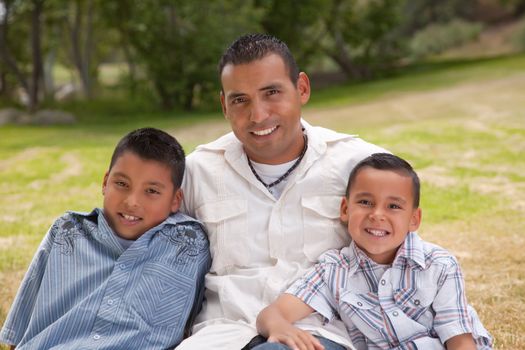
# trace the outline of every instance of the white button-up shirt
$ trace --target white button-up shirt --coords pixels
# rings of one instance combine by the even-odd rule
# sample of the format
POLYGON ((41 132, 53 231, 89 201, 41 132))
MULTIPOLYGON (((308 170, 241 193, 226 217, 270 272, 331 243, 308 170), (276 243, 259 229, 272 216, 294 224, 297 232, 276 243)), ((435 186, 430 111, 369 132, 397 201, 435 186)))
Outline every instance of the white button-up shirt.
MULTIPOLYGON (((183 210, 203 222, 209 235, 212 258, 212 267, 205 280, 207 302, 196 321, 202 323, 194 327, 196 331, 212 324, 236 324, 250 331, 224 342, 225 332, 221 331, 221 341, 228 344, 224 348, 240 348, 256 334, 255 321, 259 311, 270 303, 292 283, 309 269, 323 252, 333 248, 341 248, 349 243, 348 234, 339 220, 341 200, 344 194, 350 171, 358 162, 370 154, 385 151, 356 137, 309 125, 302 120, 308 139, 308 150, 298 167, 292 172, 280 197, 276 198, 256 179, 248 165, 247 157, 239 140, 230 133, 209 144, 199 146, 187 159, 187 169, 183 185, 185 196, 183 210)), ((324 325, 329 334, 321 330, 321 317, 314 317, 315 323, 303 328, 315 329, 322 335, 340 343, 349 344, 348 337, 340 323, 324 325)), ((213 345, 213 336, 207 333, 205 343, 215 350, 220 347, 213 345)), ((185 348, 198 348, 196 340, 192 340, 192 345, 185 348)))

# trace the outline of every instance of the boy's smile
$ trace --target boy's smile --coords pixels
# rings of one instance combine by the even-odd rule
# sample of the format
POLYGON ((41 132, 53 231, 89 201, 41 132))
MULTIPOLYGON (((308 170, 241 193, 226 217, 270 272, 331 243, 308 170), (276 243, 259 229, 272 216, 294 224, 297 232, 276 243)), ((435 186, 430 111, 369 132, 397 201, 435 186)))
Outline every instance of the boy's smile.
POLYGON ((170 213, 178 211, 182 196, 180 189, 174 190, 171 171, 169 167, 155 160, 145 160, 128 150, 119 157, 109 172, 105 175, 103 184, 104 204, 104 214, 108 222, 117 235, 128 240, 135 240, 148 230, 164 221, 170 213))
POLYGON ((408 232, 418 230, 421 218, 421 210, 413 206, 413 191, 411 178, 391 170, 380 170, 369 167, 364 167, 358 171, 355 181, 351 186, 348 198, 344 198, 341 205, 341 220, 347 225, 348 231, 357 246, 361 249, 374 261, 381 264, 392 264, 397 250, 403 243, 408 232))

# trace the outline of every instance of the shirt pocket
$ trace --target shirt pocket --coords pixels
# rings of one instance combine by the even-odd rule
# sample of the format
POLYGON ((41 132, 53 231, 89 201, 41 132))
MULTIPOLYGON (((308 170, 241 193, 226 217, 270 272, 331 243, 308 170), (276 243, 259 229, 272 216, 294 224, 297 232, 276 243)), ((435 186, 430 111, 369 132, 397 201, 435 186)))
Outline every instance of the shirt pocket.
POLYGON ((424 321, 425 325, 429 320, 431 323, 432 317, 431 306, 436 294, 436 288, 402 288, 394 290, 393 294, 395 303, 407 316, 414 320, 424 321))
POLYGON ((176 268, 156 262, 151 262, 144 265, 138 284, 132 293, 132 297, 129 301, 130 305, 142 318, 145 322, 151 326, 158 327, 182 328, 185 326, 181 322, 185 323, 193 304, 195 285, 195 281, 189 277, 176 272, 176 268))
POLYGON ((237 266, 245 266, 250 262, 249 255, 250 237, 247 228, 247 201, 244 199, 227 199, 219 201, 206 203, 196 210, 196 215, 199 220, 202 221, 207 229, 210 242, 210 250, 212 257, 212 263, 211 270, 219 275, 226 273, 230 267, 237 266))
POLYGON ((328 250, 336 248, 338 249, 348 244, 350 239, 344 227, 340 221, 340 208, 342 196, 330 195, 332 196, 306 196, 302 197, 301 202, 303 214, 303 229, 304 235, 303 248, 305 256, 312 262, 316 262, 321 254, 328 250))

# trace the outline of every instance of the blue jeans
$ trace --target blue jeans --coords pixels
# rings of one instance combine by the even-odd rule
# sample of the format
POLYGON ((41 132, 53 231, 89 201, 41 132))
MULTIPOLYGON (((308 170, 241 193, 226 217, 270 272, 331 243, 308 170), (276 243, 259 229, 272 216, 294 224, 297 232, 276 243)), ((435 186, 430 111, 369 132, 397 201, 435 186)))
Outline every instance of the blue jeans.
MULTIPOLYGON (((266 342, 266 343, 261 344, 254 347, 253 350, 289 350, 291 349, 287 346, 283 344, 279 343, 270 343, 266 342)), ((343 350, 347 349, 345 347, 325 338, 316 336, 319 340, 326 350, 343 350)))

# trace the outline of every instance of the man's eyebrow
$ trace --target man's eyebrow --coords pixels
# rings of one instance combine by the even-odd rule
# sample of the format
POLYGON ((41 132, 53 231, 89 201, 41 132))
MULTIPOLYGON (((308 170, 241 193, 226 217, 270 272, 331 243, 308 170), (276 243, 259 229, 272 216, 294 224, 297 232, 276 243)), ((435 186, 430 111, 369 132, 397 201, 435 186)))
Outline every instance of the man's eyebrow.
POLYGON ((229 100, 235 99, 235 98, 247 95, 245 93, 237 92, 230 92, 232 93, 228 93, 226 97, 229 100))
POLYGON ((282 87, 282 84, 278 83, 272 83, 272 84, 265 86, 259 89, 259 91, 263 91, 279 89, 282 87))

